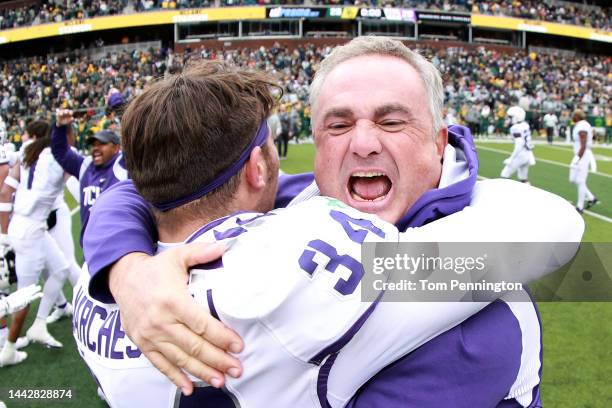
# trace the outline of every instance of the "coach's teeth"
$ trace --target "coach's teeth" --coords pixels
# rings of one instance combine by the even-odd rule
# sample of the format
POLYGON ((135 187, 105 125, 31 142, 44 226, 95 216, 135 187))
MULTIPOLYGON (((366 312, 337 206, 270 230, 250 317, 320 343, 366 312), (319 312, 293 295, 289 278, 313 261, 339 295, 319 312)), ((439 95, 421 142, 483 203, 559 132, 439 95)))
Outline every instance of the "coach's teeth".
POLYGON ((351 191, 351 196, 354 200, 359 201, 366 201, 360 197, 360 196, 355 193, 356 192, 351 191))
POLYGON ((386 196, 381 196, 371 200, 366 199, 360 196, 359 195, 352 191, 351 194, 351 196, 354 200, 362 202, 374 202, 383 200, 386 196))
POLYGON ((352 177, 370 177, 385 176, 385 174, 380 172, 357 172, 352 174, 352 177))

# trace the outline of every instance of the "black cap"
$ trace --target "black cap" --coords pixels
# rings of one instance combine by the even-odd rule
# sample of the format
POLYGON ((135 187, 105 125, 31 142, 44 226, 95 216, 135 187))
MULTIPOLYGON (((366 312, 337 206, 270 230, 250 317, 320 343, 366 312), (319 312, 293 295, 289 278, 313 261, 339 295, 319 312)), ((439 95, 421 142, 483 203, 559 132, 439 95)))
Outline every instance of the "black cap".
POLYGON ((102 130, 87 138, 86 142, 89 144, 93 144, 95 140, 97 140, 104 144, 111 143, 116 144, 114 145, 119 145, 120 141, 119 140, 119 136, 115 133, 111 131, 107 130, 102 130))

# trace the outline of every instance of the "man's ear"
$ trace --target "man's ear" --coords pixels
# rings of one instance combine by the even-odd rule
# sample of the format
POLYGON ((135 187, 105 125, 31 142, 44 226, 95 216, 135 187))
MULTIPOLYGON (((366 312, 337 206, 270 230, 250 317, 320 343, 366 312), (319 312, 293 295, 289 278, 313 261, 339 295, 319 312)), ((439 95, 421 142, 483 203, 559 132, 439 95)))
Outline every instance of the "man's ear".
POLYGON ((437 152, 441 160, 442 160, 443 155, 446 144, 447 146, 448 140, 448 129, 447 127, 443 127, 437 132, 435 143, 437 152))
POLYGON ((257 146, 253 150, 250 155, 249 159, 245 165, 244 170, 245 168, 244 176, 249 188, 258 190, 266 186, 266 170, 265 161, 261 147, 257 146))

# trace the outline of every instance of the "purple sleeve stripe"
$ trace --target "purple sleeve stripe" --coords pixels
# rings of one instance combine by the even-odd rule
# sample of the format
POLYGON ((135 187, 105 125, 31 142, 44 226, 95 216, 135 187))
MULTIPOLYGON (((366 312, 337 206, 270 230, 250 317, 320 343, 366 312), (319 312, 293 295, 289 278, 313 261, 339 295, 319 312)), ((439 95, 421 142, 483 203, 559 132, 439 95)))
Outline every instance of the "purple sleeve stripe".
POLYGON ((32 189, 34 175, 37 163, 37 159, 31 166, 29 170, 28 178, 27 183, 27 189, 32 189))
POLYGON ((324 364, 320 367, 317 379, 317 394, 320 404, 322 408, 332 408, 327 398, 327 385, 330 372, 338 353, 333 353, 335 354, 331 354, 324 364))
POLYGON ((221 321, 214 305, 213 299, 212 296, 212 289, 208 289, 207 292, 207 301, 210 312, 213 317, 218 320, 221 321))
POLYGON ((378 297, 349 329, 336 341, 325 348, 309 360, 309 363, 319 365, 323 360, 327 356, 337 352, 348 343, 364 324, 376 307, 383 293, 382 291, 378 297))
POLYGON ((290 175, 284 174, 279 177, 278 185, 279 185, 274 208, 285 208, 298 194, 312 183, 314 179, 314 173, 303 173, 296 175, 290 175))
POLYGON ((529 406, 528 408, 542 408, 543 405, 541 399, 540 388, 540 384, 537 384, 534 388, 532 392, 532 402, 529 406))

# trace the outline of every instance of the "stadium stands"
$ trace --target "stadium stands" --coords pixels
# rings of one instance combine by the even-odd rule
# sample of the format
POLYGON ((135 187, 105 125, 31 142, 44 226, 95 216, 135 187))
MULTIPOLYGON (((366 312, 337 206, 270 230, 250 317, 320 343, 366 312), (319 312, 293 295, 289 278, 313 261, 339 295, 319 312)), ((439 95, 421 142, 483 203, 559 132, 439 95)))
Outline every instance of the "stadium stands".
POLYGON ((70 0, 65 2, 43 1, 28 5, 22 5, 22 2, 16 2, 0 3, 0 29, 6 29, 32 25, 95 17, 110 15, 121 14, 127 4, 127 0, 80 0, 74 1, 70 0))
MULTIPOLYGON (((9 62, 0 66, 0 113, 8 124, 10 134, 18 141, 23 121, 36 116, 48 117, 58 106, 69 107, 80 113, 79 123, 81 136, 85 137, 95 124, 93 118, 104 110, 106 95, 111 88, 118 88, 127 99, 140 92, 146 83, 170 70, 179 69, 192 58, 225 59, 236 64, 275 72, 285 91, 283 103, 307 109, 308 86, 318 65, 330 48, 311 45, 299 46, 296 50, 277 45, 265 48, 218 51, 203 48, 188 54, 172 53, 161 48, 115 52, 104 55, 38 58, 9 62)), ((441 70, 445 78, 448 119, 468 124, 479 133, 500 132, 504 129, 503 122, 508 105, 517 103, 529 112, 528 118, 536 129, 541 128, 539 123, 545 112, 554 111, 558 116, 577 107, 585 108, 590 116, 604 118, 612 116, 609 97, 612 93, 610 78, 610 57, 581 56, 568 52, 562 54, 542 52, 506 54, 481 47, 472 49, 456 48, 439 49, 421 48, 421 52, 441 70)))
POLYGON ((130 3, 126 0, 67 0, 55 2, 46 0, 33 2, 17 0, 8 2, 0 2, 0 29, 6 29, 32 25, 117 14, 162 9, 180 9, 206 7, 233 6, 296 5, 304 4, 372 6, 377 7, 397 7, 470 13, 476 13, 516 17, 590 27, 610 31, 612 27, 610 6, 586 5, 582 3, 557 0, 542 1, 528 0, 476 1, 454 0, 311 0, 153 0, 138 0, 130 3))

